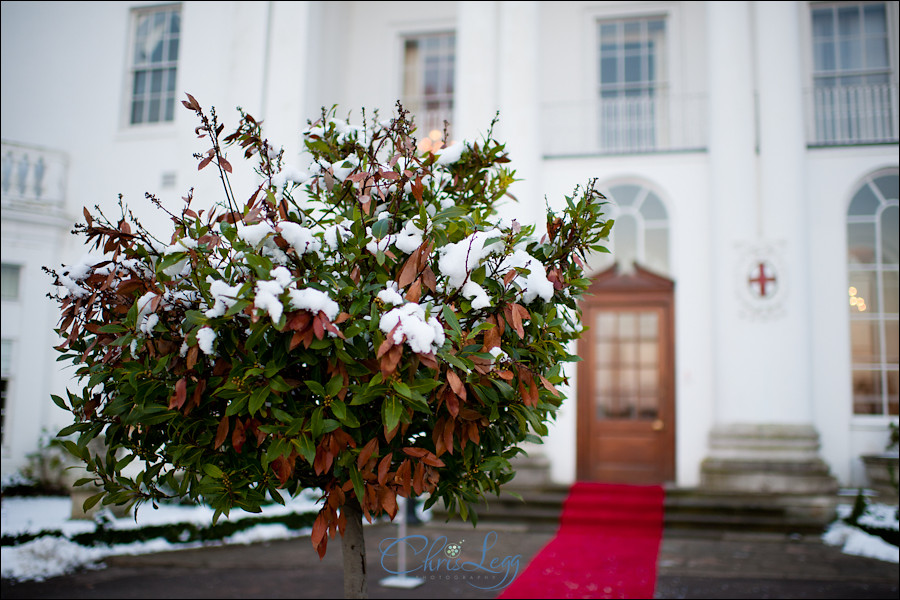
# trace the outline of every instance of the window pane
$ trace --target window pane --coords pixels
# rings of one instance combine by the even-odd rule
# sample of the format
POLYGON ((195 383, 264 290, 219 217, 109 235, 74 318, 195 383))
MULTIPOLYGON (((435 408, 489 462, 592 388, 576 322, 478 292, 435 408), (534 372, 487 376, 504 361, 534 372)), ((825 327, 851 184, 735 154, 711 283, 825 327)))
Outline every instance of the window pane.
POLYGON ((160 100, 157 98, 152 98, 149 103, 149 114, 147 118, 148 122, 158 122, 160 119, 160 100))
POLYGON ((663 220, 667 219, 667 213, 665 208, 658 196, 654 193, 650 192, 642 203, 641 206, 640 211, 645 220, 663 220))
POLYGON ((847 40, 839 42, 840 69, 844 70, 856 70, 862 68, 862 49, 861 40, 857 39, 847 40))
POLYGON ((620 339, 635 339, 637 333, 636 329, 637 323, 636 315, 633 313, 620 313, 618 321, 618 335, 620 339))
POLYGON ((829 38, 834 35, 833 17, 833 13, 831 9, 822 9, 818 10, 814 10, 812 14, 813 30, 813 36, 816 38, 828 37, 829 38))
POLYGON ((874 183, 880 192, 883 198, 888 201, 900 199, 900 193, 898 193, 898 187, 900 187, 900 178, 896 175, 885 175, 874 179, 874 183))
POLYGON ((176 61, 178 56, 179 40, 176 38, 170 40, 169 43, 168 61, 172 62, 176 61))
POLYGON ((176 69, 172 68, 167 70, 167 82, 165 87, 166 91, 171 92, 175 92, 176 78, 176 69))
POLYGON ((875 264, 875 228, 874 224, 864 223, 852 223, 848 225, 848 256, 850 264, 875 264))
POLYGON ((3 300, 17 300, 19 297, 20 275, 21 268, 17 265, 3 264, 0 277, 0 294, 3 300))
POLYGON ((848 216, 874 216, 877 212, 880 206, 880 201, 869 185, 864 185, 854 197, 848 210, 848 216))
POLYGON ((638 259, 637 252, 637 224, 635 218, 631 215, 621 215, 616 221, 613 233, 615 248, 614 255, 620 265, 630 265, 638 259))
POLYGON ((658 336, 658 314, 655 312, 644 312, 640 314, 639 321, 639 325, 640 329, 639 333, 641 340, 656 340, 658 336))
POLYGON ((170 25, 169 32, 172 34, 178 34, 180 30, 180 14, 176 11, 171 13, 170 20, 170 25))
POLYGON ((838 9, 838 31, 840 36, 859 36, 861 32, 860 27, 859 10, 857 6, 843 7, 838 9))
POLYGON ((884 325, 885 327, 885 355, 884 362, 889 364, 900 362, 900 337, 898 337, 898 319, 885 319, 884 325))
POLYGON ((0 376, 5 377, 3 378, 9 377, 12 371, 13 348, 13 344, 12 340, 2 340, 0 343, 0 376))
POLYGON ((144 121, 143 111, 144 107, 144 103, 140 100, 136 100, 132 103, 131 120, 131 124, 138 124, 144 121))
POLYGON ((154 94, 160 93, 162 91, 163 71, 158 69, 151 71, 150 76, 151 85, 150 86, 150 92, 154 94))
POLYGON ((601 84, 610 84, 618 82, 619 79, 618 74, 618 60, 614 55, 609 57, 605 57, 601 59, 600 64, 601 73, 600 80, 601 84))
POLYGON ((854 414, 882 414, 882 394, 881 375, 879 371, 859 370, 853 370, 853 409, 854 414))
POLYGON ((165 108, 164 121, 174 121, 174 114, 175 100, 173 96, 166 96, 164 103, 165 108))
POLYGON ((849 309, 851 316, 864 312, 871 314, 878 312, 877 273, 874 271, 851 271, 849 274, 849 287, 848 291, 849 301, 849 309))
POLYGON ((896 265, 900 264, 900 257, 898 257, 898 240, 900 240, 900 208, 897 206, 892 206, 883 211, 881 218, 881 260, 882 264, 896 265))
POLYGON ((888 388, 887 392, 888 410, 888 414, 892 416, 897 416, 900 412, 898 409, 898 385, 900 385, 898 381, 900 373, 896 370, 891 370, 886 372, 887 378, 887 382, 888 388))
POLYGON ((888 66, 887 38, 882 37, 880 38, 871 38, 866 40, 865 44, 866 54, 865 59, 867 68, 883 68, 888 66))
POLYGON ((870 35, 886 34, 886 29, 885 5, 881 4, 871 4, 863 6, 865 34, 870 35))
POLYGON ((900 300, 898 300, 898 272, 894 271, 892 272, 883 272, 882 276, 883 296, 883 312, 890 314, 895 314, 900 313, 900 300))
POLYGON ((610 195, 615 203, 621 206, 630 206, 634 201, 640 189, 640 187, 633 185, 621 185, 610 188, 610 195))
POLYGON ((832 71, 836 69, 835 46, 831 40, 821 42, 814 43, 814 52, 815 70, 818 72, 832 71))
POLYGON ((851 325, 852 362, 855 364, 876 364, 881 362, 880 347, 879 325, 878 321, 866 320, 852 320, 851 325))
POLYGON ((645 239, 645 261, 647 266, 653 270, 661 274, 667 274, 669 270, 668 256, 669 232, 667 228, 647 228, 644 235, 645 239))
POLYGON ((144 94, 146 90, 146 72, 142 71, 137 71, 134 76, 134 81, 133 92, 134 96, 139 96, 144 94))

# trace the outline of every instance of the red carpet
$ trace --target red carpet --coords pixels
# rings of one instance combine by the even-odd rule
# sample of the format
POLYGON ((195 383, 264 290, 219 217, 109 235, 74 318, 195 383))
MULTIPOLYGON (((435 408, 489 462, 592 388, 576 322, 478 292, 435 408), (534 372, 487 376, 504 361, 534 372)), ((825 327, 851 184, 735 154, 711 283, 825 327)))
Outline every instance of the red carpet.
POLYGON ((554 539, 538 553, 525 570, 498 598, 504 599, 523 598, 545 599, 562 598, 653 598, 656 578, 656 565, 662 533, 664 490, 659 486, 638 486, 592 483, 575 483, 563 507, 560 528, 554 539))

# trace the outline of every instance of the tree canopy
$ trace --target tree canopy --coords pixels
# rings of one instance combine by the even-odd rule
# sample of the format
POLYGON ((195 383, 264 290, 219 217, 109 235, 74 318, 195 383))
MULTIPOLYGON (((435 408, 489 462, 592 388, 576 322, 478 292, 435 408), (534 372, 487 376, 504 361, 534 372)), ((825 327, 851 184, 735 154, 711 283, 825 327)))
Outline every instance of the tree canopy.
POLYGON ((190 192, 176 210, 148 194, 147 198, 168 213, 173 227, 160 238, 143 227, 120 199, 120 215, 108 219, 99 208, 84 211, 85 222, 75 228, 94 252, 75 264, 51 272, 59 288, 61 359, 75 364, 83 387, 53 401, 74 414, 74 423, 60 432, 69 450, 85 461, 93 482, 103 489, 86 503, 138 504, 176 497, 209 504, 218 516, 235 508, 257 512, 261 504, 310 487, 322 490, 323 503, 312 533, 313 544, 323 556, 329 539, 345 527, 343 505, 354 498, 367 518, 398 512, 397 498, 429 494, 427 506, 441 499, 464 518, 477 519, 470 506, 515 476, 510 462, 524 440, 540 439, 561 403, 569 343, 580 334, 578 299, 589 284, 582 270, 587 253, 602 251, 613 221, 603 219, 604 197, 590 184, 576 189, 561 212, 547 211, 545 232, 535 234, 535 225, 496 218, 496 207, 515 180, 503 145, 492 138, 493 125, 480 142, 447 143, 435 152, 418 150, 413 123, 399 104, 394 118, 371 117, 356 127, 327 110, 303 132, 306 153, 290 158, 264 136, 261 123, 242 111, 237 128, 226 136, 213 108, 208 114, 190 94, 184 105, 199 117, 198 136, 211 144, 208 152, 196 155, 198 167, 218 170, 224 197, 201 211, 190 192), (238 198, 229 180, 237 158, 257 171, 259 185, 238 198), (103 437, 107 451, 94 454, 90 440, 103 437))

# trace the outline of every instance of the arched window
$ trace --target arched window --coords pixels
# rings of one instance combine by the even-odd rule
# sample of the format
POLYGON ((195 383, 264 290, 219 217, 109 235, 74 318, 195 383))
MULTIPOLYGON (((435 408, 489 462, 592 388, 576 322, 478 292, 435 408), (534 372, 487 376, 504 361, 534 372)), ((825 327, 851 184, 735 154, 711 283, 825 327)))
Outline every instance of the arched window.
POLYGON ((615 219, 609 246, 612 254, 606 255, 601 268, 605 268, 616 262, 623 268, 627 269, 635 262, 661 275, 669 275, 669 225, 667 209, 658 195, 646 187, 634 184, 621 184, 611 186, 604 192, 611 204, 608 211, 611 218, 615 219))
POLYGON ((849 303, 852 358, 853 414, 898 415, 898 356, 900 352, 900 341, 898 337, 898 315, 900 311, 898 297, 898 224, 900 220, 900 208, 898 204, 898 182, 900 178, 896 169, 875 172, 865 180, 851 200, 847 215, 849 303))

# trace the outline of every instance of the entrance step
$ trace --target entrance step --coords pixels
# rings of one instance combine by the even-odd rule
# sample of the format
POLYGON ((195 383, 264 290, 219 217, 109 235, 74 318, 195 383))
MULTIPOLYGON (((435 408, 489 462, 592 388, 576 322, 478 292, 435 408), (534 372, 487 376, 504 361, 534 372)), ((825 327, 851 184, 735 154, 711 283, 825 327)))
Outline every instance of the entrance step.
MULTIPOLYGON (((837 495, 798 495, 713 492, 672 487, 666 489, 664 523, 666 530, 679 535, 693 535, 708 537, 731 532, 749 532, 795 534, 819 534, 834 518, 837 495)), ((510 527, 535 531, 556 530, 563 505, 568 495, 569 485, 548 485, 543 487, 529 490, 517 490, 522 500, 503 492, 499 498, 491 496, 487 502, 475 507, 480 527, 510 527)), ((447 521, 447 511, 439 504, 432 509, 432 524, 444 523, 456 527, 467 525, 457 516, 447 521)), ((599 517, 617 521, 615 502, 591 507, 599 517)))

